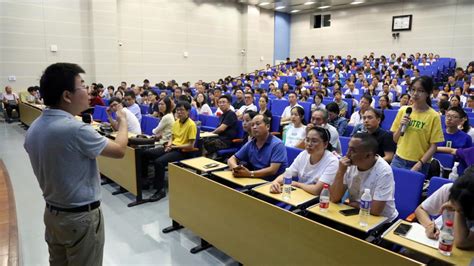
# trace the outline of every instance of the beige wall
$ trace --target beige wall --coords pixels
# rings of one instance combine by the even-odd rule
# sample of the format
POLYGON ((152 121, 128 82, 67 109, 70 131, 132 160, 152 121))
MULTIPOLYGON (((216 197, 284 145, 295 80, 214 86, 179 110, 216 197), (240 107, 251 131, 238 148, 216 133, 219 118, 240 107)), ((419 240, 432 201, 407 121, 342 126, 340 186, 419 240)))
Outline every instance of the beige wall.
POLYGON ((290 57, 299 57, 313 54, 317 56, 332 54, 338 54, 343 56, 350 54, 359 57, 374 51, 376 55, 405 52, 409 53, 422 52, 433 52, 445 57, 453 57, 457 59, 458 65, 465 67, 467 63, 474 60, 474 47, 473 43, 474 31, 474 0, 434 0, 430 1, 419 0, 415 1, 404 1, 403 3, 378 5, 370 7, 362 7, 326 12, 331 14, 331 27, 319 29, 310 29, 310 14, 292 15, 290 57), (393 39, 391 30, 392 16, 402 15, 413 14, 412 30, 408 32, 401 32, 398 40, 393 39))
POLYGON ((153 83, 163 80, 175 79, 179 82, 189 81, 193 82, 199 79, 210 81, 229 75, 233 76, 259 68, 273 61, 273 12, 262 10, 256 7, 216 1, 196 0, 77 0, 9 1, 1 0, 0 8, 0 86, 11 85, 18 91, 38 83, 42 70, 53 62, 74 62, 82 66, 87 73, 86 82, 99 82, 116 85, 122 80, 139 84, 147 77, 153 83), (58 45, 58 53, 49 52, 52 44, 58 45), (16 76, 17 81, 11 82, 7 80, 10 75, 16 76), (243 57, 240 51, 244 48, 248 52, 243 57), (189 53, 187 58, 183 57, 184 51, 189 53))

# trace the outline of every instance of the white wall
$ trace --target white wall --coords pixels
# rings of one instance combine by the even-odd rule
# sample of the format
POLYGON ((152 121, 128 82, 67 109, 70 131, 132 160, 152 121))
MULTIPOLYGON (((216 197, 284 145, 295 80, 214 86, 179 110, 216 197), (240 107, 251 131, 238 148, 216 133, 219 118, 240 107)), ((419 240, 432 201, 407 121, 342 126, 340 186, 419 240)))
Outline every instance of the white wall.
POLYGON ((118 85, 123 79, 131 83, 141 84, 144 78, 148 78, 153 84, 162 80, 176 79, 178 82, 202 80, 211 81, 229 75, 236 76, 243 72, 249 72, 273 61, 273 12, 260 9, 254 6, 242 5, 227 1, 187 0, 19 0, 0 0, 0 90, 9 83, 17 91, 23 90, 28 86, 37 84, 42 71, 50 64, 56 62, 73 62, 82 66, 87 73, 86 82, 101 82, 105 85, 118 85), (58 45, 59 51, 55 53, 48 51, 52 44, 58 45), (15 75, 18 81, 12 82, 8 81, 9 75, 15 75), (242 56, 240 52, 243 47, 247 50, 247 55, 242 56), (187 59, 183 55, 184 51, 189 53, 187 59), (265 61, 259 61, 262 55, 265 61))
POLYGON ((290 53, 292 58, 313 55, 319 56, 331 54, 344 56, 349 54, 360 57, 374 51, 377 57, 382 54, 388 55, 392 52, 398 53, 433 52, 443 57, 453 57, 457 59, 458 65, 465 67, 467 63, 474 60, 474 0, 435 0, 429 1, 417 0, 394 4, 387 4, 332 11, 318 14, 331 13, 331 27, 316 29, 312 29, 310 23, 311 14, 293 15, 291 23, 291 44, 290 53), (401 32, 398 40, 393 39, 391 30, 392 16, 413 14, 412 31, 401 32))

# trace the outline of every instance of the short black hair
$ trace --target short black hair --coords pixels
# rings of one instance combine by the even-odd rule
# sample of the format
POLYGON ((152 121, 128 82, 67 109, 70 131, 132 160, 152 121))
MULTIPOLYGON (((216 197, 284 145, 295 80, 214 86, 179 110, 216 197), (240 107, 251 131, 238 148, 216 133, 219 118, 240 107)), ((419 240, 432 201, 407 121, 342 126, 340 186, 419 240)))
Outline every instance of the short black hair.
POLYGON ((338 114, 340 113, 340 109, 337 103, 333 102, 332 102, 327 105, 326 104, 326 109, 329 113, 330 112, 338 114))
POLYGON ((369 94, 364 94, 362 97, 362 98, 367 100, 369 103, 370 105, 372 103, 373 99, 369 94))
POLYGON ((41 77, 40 82, 40 93, 43 98, 45 105, 50 106, 54 106, 60 104, 61 96, 65 90, 75 93, 74 92, 76 88, 75 84, 75 80, 78 75, 85 72, 79 65, 70 63, 56 63, 47 67, 41 77))
POLYGON ((378 149, 378 145, 379 145, 376 139, 370 134, 365 132, 360 132, 362 133, 357 133, 352 136, 352 138, 357 138, 361 140, 360 147, 365 151, 372 152, 375 156, 377 153, 378 149))
POLYGON ((122 103, 122 100, 120 98, 116 97, 111 97, 109 101, 109 105, 108 103, 109 107, 113 102, 122 103))
POLYGON ((231 96, 227 94, 224 94, 220 96, 219 99, 225 99, 230 103, 232 102, 232 98, 231 96))
POLYGON ((129 96, 133 98, 134 100, 136 97, 136 96, 134 92, 132 91, 126 91, 124 95, 124 97, 129 96))
POLYGON ((175 109, 182 107, 186 109, 187 111, 191 110, 191 104, 189 102, 185 101, 180 101, 176 104, 175 109))
POLYGON ((251 120, 252 119, 258 114, 258 113, 252 110, 248 109, 243 113, 243 115, 248 114, 251 120))
POLYGON ((263 120, 266 126, 270 127, 271 125, 271 119, 268 117, 266 115, 257 113, 254 117, 259 116, 257 115, 261 115, 263 118, 263 120))

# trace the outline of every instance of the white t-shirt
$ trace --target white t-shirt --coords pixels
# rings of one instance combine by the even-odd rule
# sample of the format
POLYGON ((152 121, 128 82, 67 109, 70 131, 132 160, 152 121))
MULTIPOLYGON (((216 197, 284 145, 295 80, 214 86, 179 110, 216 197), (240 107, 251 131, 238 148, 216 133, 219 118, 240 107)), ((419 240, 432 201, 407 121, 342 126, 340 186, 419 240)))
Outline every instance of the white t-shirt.
POLYGON ((250 110, 257 112, 257 108, 253 103, 249 105, 244 105, 239 108, 237 112, 238 114, 242 115, 245 111, 250 110))
POLYGON ((376 162, 372 168, 366 171, 359 171, 356 166, 350 166, 347 170, 344 176, 344 184, 348 187, 349 193, 349 198, 351 202, 359 201, 366 188, 370 189, 372 200, 379 201, 385 201, 386 203, 384 209, 381 214, 381 216, 387 217, 389 222, 393 221, 398 215, 398 211, 396 210, 394 198, 395 190, 395 183, 392 169, 388 163, 381 157, 377 155, 376 158, 376 162))
POLYGON ((125 112, 127 120, 128 131, 131 133, 137 134, 141 134, 142 133, 141 131, 140 122, 139 122, 137 117, 128 109, 126 108, 121 109, 125 112))
POLYGON ((286 118, 290 118, 291 116, 291 109, 296 106, 300 106, 300 107, 302 106, 297 103, 293 106, 290 105, 286 107, 285 108, 281 116, 282 119, 286 118))
POLYGON ((359 95, 359 89, 355 88, 354 89, 352 92, 348 89, 344 92, 345 95, 349 94, 354 95, 359 95))
POLYGON ((306 138, 306 126, 302 125, 300 127, 296 128, 295 128, 293 124, 289 124, 285 134, 285 146, 291 147, 295 147, 306 138))
POLYGON ((336 156, 327 150, 325 152, 321 160, 314 165, 310 163, 310 154, 304 149, 295 159, 289 168, 290 168, 292 172, 298 172, 299 182, 306 184, 314 184, 320 181, 327 184, 332 185, 338 169, 339 161, 336 156))
POLYGON ((0 100, 2 100, 6 99, 7 101, 11 101, 19 99, 17 95, 15 95, 17 94, 13 92, 10 94, 4 93, 0 94, 0 100))
MULTIPOLYGON (((450 184, 446 184, 441 187, 430 196, 421 203, 421 207, 431 216, 439 216, 435 221, 436 226, 440 229, 443 224, 443 216, 439 215, 440 213, 441 206, 445 203, 448 202, 450 193, 449 191, 452 186, 452 183, 448 183, 450 184)), ((452 220, 455 217, 451 217, 452 220)), ((449 217, 444 217, 447 218, 449 217)))
POLYGON ((199 114, 202 115, 200 114, 208 115, 212 115, 212 111, 208 104, 206 103, 202 105, 201 108, 197 108, 199 114))
POLYGON ((348 124, 349 125, 355 126, 362 123, 363 122, 362 117, 362 116, 359 111, 354 112, 351 116, 350 119, 350 120, 348 124))
POLYGON ((172 125, 173 125, 175 121, 174 117, 172 113, 168 113, 162 117, 159 123, 156 128, 155 127, 152 131, 153 134, 161 133, 162 137, 160 141, 161 142, 167 142, 170 140, 172 133, 172 125))

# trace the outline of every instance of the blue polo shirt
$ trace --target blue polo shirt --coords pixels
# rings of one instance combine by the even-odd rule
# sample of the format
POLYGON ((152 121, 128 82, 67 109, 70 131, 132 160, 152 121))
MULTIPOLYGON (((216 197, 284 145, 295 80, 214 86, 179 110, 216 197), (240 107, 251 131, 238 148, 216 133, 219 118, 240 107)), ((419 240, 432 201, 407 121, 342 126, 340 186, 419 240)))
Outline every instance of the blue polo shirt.
POLYGON ((445 128, 443 131, 445 141, 439 144, 438 146, 443 147, 449 147, 457 149, 462 148, 470 148, 472 145, 472 141, 471 136, 464 132, 460 130, 453 134, 448 133, 445 128))
POLYGON ((24 147, 29 156, 33 171, 38 180, 44 198, 46 202, 57 207, 70 208, 81 206, 101 199, 100 177, 96 159, 107 145, 108 141, 89 125, 79 121, 71 114, 59 109, 45 109, 40 117, 35 120, 26 133, 24 147))
POLYGON ((263 179, 270 181, 274 179, 278 175, 282 174, 287 166, 287 156, 286 149, 284 145, 281 140, 274 136, 270 134, 263 146, 259 149, 256 144, 256 140, 255 139, 246 143, 234 156, 240 161, 246 162, 248 170, 258 170, 264 168, 269 167, 271 163, 281 163, 280 167, 275 175, 266 177, 263 179))

